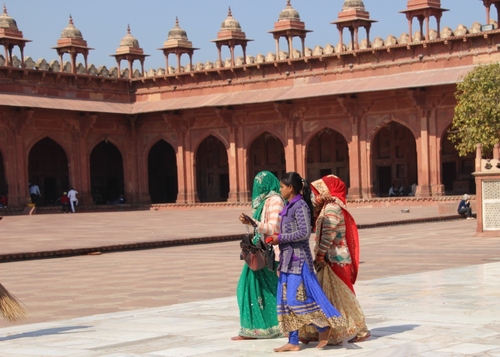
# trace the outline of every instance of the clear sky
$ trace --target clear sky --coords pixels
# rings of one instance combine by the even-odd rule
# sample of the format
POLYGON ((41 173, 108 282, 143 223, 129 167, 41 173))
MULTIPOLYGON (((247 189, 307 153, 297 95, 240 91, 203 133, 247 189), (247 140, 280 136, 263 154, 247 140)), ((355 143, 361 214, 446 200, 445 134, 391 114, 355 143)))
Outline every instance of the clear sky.
MULTIPOLYGON (((25 55, 37 60, 44 57, 47 61, 58 59, 56 51, 50 48, 55 46, 63 30, 68 24, 70 13, 75 25, 82 33, 89 46, 96 49, 89 53, 88 63, 97 67, 104 65, 108 68, 116 66, 115 58, 108 56, 114 54, 129 25, 133 36, 137 38, 145 53, 150 55, 145 62, 145 69, 165 67, 165 59, 160 48, 175 24, 175 17, 179 18, 180 27, 186 31, 189 39, 198 50, 194 53, 193 62, 215 61, 218 57, 215 44, 210 41, 216 38, 222 22, 226 19, 230 5, 234 19, 239 22, 248 39, 255 40, 247 44, 247 55, 265 54, 276 51, 272 35, 267 31, 272 30, 279 14, 286 7, 286 0, 44 0, 4 0, 9 16, 15 19, 25 38, 33 41, 25 46, 25 55)), ((339 39, 338 30, 331 22, 336 20, 344 2, 343 0, 291 0, 292 7, 298 11, 308 30, 313 30, 306 36, 306 47, 313 48, 318 45, 323 47, 327 44, 337 45, 339 39)), ((370 39, 377 37, 385 39, 390 33, 398 37, 408 30, 406 17, 398 11, 405 9, 407 0, 363 0, 371 19, 379 21, 372 25, 370 39)), ((448 26, 454 31, 460 23, 470 28, 475 21, 486 23, 486 11, 481 0, 441 0, 442 7, 451 10, 444 13, 441 22, 441 27, 448 26)), ((223 47, 222 59, 230 57, 227 47, 223 47)), ((344 31, 344 43, 349 41, 348 30, 344 31)), ((183 54, 182 65, 188 64, 188 56, 183 54)), ((175 66, 176 61, 171 54, 168 63, 175 66)), ((285 42, 281 38, 280 49, 287 50, 285 42)), ((363 29, 359 36, 360 41, 367 36, 363 29)), ((235 55, 242 56, 241 47, 237 47, 235 55)), ((413 24, 413 32, 419 28, 416 19, 413 24)), ((300 49, 300 42, 297 38, 293 46, 300 49)), ((492 6, 492 17, 496 19, 496 9, 492 6)), ((431 28, 436 28, 435 20, 431 20, 431 28)), ((79 56, 77 62, 83 62, 83 57, 79 56)), ((64 56, 65 61, 69 60, 68 54, 64 56)), ((14 54, 20 56, 16 48, 14 54)), ((138 68, 137 61, 133 68, 138 68)))

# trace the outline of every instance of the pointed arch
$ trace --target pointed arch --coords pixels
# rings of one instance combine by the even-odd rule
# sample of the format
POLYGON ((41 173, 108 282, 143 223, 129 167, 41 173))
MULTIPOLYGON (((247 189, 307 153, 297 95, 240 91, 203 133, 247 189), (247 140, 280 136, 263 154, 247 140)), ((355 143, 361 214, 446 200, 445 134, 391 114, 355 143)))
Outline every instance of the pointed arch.
POLYGON ((213 135, 208 135, 198 146, 196 153, 196 177, 198 197, 201 202, 216 202, 227 201, 229 194, 229 170, 227 148, 220 139, 213 135))
POLYGON ((38 184, 42 196, 37 205, 46 205, 55 204, 57 200, 62 194, 62 192, 67 190, 69 186, 69 178, 68 159, 65 150, 55 141, 49 137, 45 136, 32 145, 28 155, 28 177, 29 183, 38 184))
POLYGON ((90 168, 91 192, 94 204, 104 204, 110 201, 116 200, 121 194, 125 194, 124 182, 123 158, 119 149, 109 140, 105 139, 95 145, 90 154, 90 168))
POLYGON ((148 156, 148 174, 149 192, 152 203, 169 203, 176 201, 178 191, 177 170, 177 163, 176 152, 172 145, 162 139, 160 139, 150 148, 148 156))
POLYGON ((334 174, 344 181, 349 188, 349 151, 347 142, 344 136, 339 132, 329 127, 325 127, 317 130, 315 134, 311 137, 306 147, 306 154, 307 176, 308 180, 312 181, 329 174, 334 174))
POLYGON ((266 170, 272 172, 279 179, 286 171, 285 155, 283 143, 278 137, 266 131, 255 137, 255 138, 251 143, 247 152, 248 174, 247 182, 249 186, 248 188, 250 192, 252 191, 253 179, 260 171, 266 170))
POLYGON ((388 196, 388 191, 392 185, 396 185, 398 189, 402 187, 403 194, 406 195, 411 191, 410 188, 413 183, 419 184, 417 181, 418 175, 416 141, 414 133, 406 126, 394 120, 388 120, 382 122, 373 133, 376 133, 371 144, 371 174, 373 178, 373 188, 376 195, 380 197, 388 196))

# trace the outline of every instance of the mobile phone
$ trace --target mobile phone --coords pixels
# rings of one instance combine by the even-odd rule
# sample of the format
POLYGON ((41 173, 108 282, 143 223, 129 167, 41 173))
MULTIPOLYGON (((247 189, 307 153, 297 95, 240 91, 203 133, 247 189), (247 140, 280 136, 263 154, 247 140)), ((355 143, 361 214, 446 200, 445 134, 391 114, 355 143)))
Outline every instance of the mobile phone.
POLYGON ((257 223, 249 216, 244 213, 242 213, 243 216, 254 228, 257 227, 257 223))

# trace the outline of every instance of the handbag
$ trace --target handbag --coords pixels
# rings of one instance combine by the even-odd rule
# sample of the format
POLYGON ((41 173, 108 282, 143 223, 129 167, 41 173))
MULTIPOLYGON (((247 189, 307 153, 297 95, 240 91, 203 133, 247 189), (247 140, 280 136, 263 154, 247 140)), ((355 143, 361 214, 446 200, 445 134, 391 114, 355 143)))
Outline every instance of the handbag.
POLYGON ((265 258, 266 262, 267 269, 270 271, 275 271, 275 251, 273 245, 269 244, 266 244, 265 258))
POLYGON ((259 241, 257 245, 252 244, 249 234, 245 235, 240 243, 241 250, 240 259, 245 261, 245 262, 251 270, 256 271, 263 269, 266 265, 266 254, 265 256, 266 249, 263 242, 259 238, 259 241))

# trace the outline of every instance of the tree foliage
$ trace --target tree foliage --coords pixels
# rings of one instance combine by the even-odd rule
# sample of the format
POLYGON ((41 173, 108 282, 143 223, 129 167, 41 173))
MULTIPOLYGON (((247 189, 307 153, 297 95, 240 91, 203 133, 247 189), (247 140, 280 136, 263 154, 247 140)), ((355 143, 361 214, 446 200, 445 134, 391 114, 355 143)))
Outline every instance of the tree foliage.
POLYGON ((464 156, 471 152, 475 152, 476 144, 482 144, 484 152, 491 152, 494 144, 499 142, 500 134, 500 63, 493 63, 486 65, 480 65, 466 75, 461 83, 458 83, 455 95, 457 102, 451 127, 448 133, 448 137, 454 144, 460 156, 464 156))

